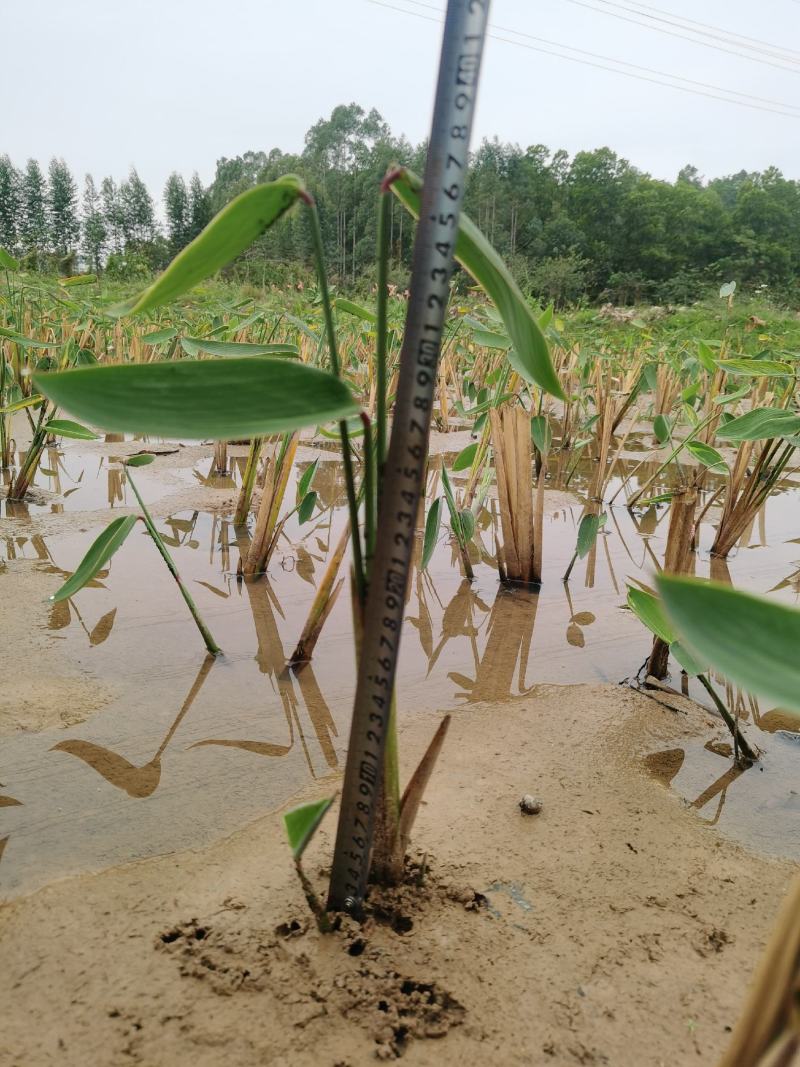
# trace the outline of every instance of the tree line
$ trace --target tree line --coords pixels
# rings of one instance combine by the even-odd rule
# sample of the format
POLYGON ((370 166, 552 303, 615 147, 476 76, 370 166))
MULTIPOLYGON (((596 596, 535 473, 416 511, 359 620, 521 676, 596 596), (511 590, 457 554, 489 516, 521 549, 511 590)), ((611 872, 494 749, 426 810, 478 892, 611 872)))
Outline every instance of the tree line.
MULTIPOLYGON (((693 166, 684 167, 673 182, 655 179, 605 147, 573 155, 541 145, 521 146, 485 140, 472 155, 465 207, 516 274, 526 292, 562 304, 584 297, 619 302, 684 302, 702 295, 710 286, 733 278, 744 288, 768 290, 777 300, 800 303, 800 184, 773 167, 704 181, 693 166)), ((426 147, 394 137, 379 113, 353 104, 339 106, 307 132, 301 153, 252 151, 217 161, 214 179, 206 188, 196 174, 188 182, 177 172, 170 175, 163 193, 163 225, 152 196, 134 168, 121 183, 105 177, 98 188, 87 174, 80 199, 76 181, 62 160, 52 159, 46 175, 34 159, 18 170, 7 156, 0 156, 0 244, 22 257, 28 269, 72 271, 77 265, 123 277, 160 269, 234 196, 260 182, 295 172, 305 180, 317 199, 330 268, 341 286, 368 284, 374 279, 378 184, 389 165, 399 161, 421 171, 426 147)), ((297 280, 308 270, 312 253, 303 213, 293 213, 266 234, 230 271, 239 278, 279 286, 297 280)), ((403 208, 393 206, 391 234, 394 280, 403 285, 409 263, 413 231, 403 208)))

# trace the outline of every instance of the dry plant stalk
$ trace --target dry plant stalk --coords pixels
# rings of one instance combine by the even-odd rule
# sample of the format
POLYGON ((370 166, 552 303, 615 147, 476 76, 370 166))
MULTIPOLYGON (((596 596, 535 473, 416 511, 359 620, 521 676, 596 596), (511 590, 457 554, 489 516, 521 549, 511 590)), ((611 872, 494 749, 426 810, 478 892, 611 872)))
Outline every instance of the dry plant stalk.
POLYGON ((742 1013, 732 1035, 731 1042, 718 1067, 796 1067, 800 1062, 800 876, 796 876, 782 905, 769 942, 756 970, 751 988, 742 1013))
POLYGON ((245 560, 240 560, 238 572, 246 577, 263 573, 266 569, 270 557, 275 546, 280 529, 278 518, 299 442, 299 433, 293 433, 282 455, 279 445, 268 463, 254 532, 245 560))
POLYGON ((350 537, 350 527, 348 522, 345 527, 339 541, 330 558, 323 576, 319 584, 307 619, 297 644, 289 661, 289 665, 298 670, 311 660, 314 649, 325 622, 333 608, 343 585, 344 577, 336 581, 350 537))
MULTIPOLYGON (((690 571, 694 549, 695 517, 698 499, 698 491, 692 487, 676 493, 672 499, 663 573, 670 574, 684 574, 690 571)), ((647 665, 647 674, 662 681, 668 674, 669 645, 660 638, 655 636, 652 649, 647 665)))
POLYGON ((228 446, 226 441, 215 441, 214 446, 214 469, 216 474, 223 474, 227 473, 228 467, 228 446))
POLYGON ((541 582, 541 540, 543 523, 544 469, 540 476, 536 494, 536 508, 534 513, 532 490, 532 445, 529 413, 520 406, 514 405, 490 410, 492 444, 494 452, 503 541, 503 548, 498 548, 498 567, 502 581, 516 581, 530 584, 541 582))
POLYGON ((725 492, 725 498, 722 514, 711 550, 713 556, 726 557, 751 525, 773 488, 794 450, 794 446, 781 439, 768 439, 762 443, 756 461, 751 465, 756 442, 745 441, 740 444, 725 492))

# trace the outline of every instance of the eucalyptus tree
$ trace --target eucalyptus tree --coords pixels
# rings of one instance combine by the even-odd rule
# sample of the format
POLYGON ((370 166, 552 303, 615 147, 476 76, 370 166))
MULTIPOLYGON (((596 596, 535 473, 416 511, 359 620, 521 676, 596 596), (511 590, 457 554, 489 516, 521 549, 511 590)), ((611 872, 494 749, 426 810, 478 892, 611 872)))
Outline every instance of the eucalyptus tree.
POLYGON ((20 245, 22 251, 32 257, 35 266, 40 266, 47 246, 47 235, 48 231, 46 205, 46 182, 38 162, 29 158, 21 179, 20 245))
POLYGON ((82 200, 82 210, 81 231, 82 235, 81 250, 87 264, 93 272, 98 273, 101 268, 108 238, 108 230, 102 209, 101 197, 97 190, 92 174, 86 174, 84 182, 84 190, 82 200))

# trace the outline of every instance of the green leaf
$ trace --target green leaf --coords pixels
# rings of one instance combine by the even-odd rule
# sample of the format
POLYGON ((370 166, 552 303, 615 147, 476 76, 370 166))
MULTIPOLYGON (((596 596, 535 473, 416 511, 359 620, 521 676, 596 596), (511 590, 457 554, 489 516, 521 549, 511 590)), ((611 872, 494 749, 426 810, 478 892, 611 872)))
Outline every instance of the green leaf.
POLYGON ((506 351, 512 347, 512 342, 510 338, 482 329, 477 329, 473 331, 473 340, 475 344, 481 347, 506 351))
POLYGON ((727 471, 727 466, 721 454, 711 446, 703 442, 693 440, 686 443, 687 450, 703 465, 714 471, 720 472, 727 471))
POLYGON ((604 512, 598 515, 594 514, 586 514, 581 520, 578 531, 576 551, 580 559, 585 558, 595 544, 599 531, 605 524, 607 517, 604 512))
POLYGON ((151 453, 143 453, 138 455, 134 455, 125 460, 125 466, 135 468, 150 465, 155 461, 156 456, 151 453))
POLYGON ((319 464, 319 459, 317 458, 308 466, 302 475, 298 483, 296 500, 299 501, 303 499, 309 491, 313 480, 316 474, 319 464))
POLYGON ((33 375, 37 388, 62 408, 94 425, 113 432, 136 432, 174 438, 232 440, 242 437, 261 436, 349 417, 359 411, 345 383, 316 368, 287 360, 243 359, 108 365, 75 369, 57 373, 33 375))
POLYGON ((716 364, 726 372, 754 376, 781 377, 793 374, 793 368, 789 364, 778 361, 763 359, 739 358, 719 359, 716 364))
POLYGON ((173 327, 169 327, 161 330, 151 332, 142 336, 141 340, 148 345, 155 346, 166 342, 174 338, 177 334, 177 328, 173 327))
POLYGON ((27 408, 39 407, 43 402, 43 398, 39 393, 34 395, 16 400, 0 410, 0 415, 8 415, 27 408))
POLYGON ((19 267, 19 263, 7 250, 0 246, 0 268, 7 270, 17 271, 19 267))
POLYGON ((628 586, 627 602, 629 607, 648 630, 671 646, 675 640, 675 634, 664 612, 663 606, 657 597, 651 593, 639 588, 628 586))
POLYGON ((421 569, 426 570, 432 558, 437 542, 441 524, 443 502, 443 498, 437 497, 433 502, 429 510, 426 520, 424 535, 421 569))
POLYGON ((129 313, 136 314, 173 301, 202 280, 214 274, 244 251, 272 225, 283 213, 295 203, 304 190, 303 182, 297 176, 287 175, 275 181, 259 185, 239 195, 217 214, 202 232, 180 252, 156 281, 137 297, 129 313))
MULTIPOLYGON (((509 352, 508 359, 512 366, 526 381, 535 382, 543 389, 561 399, 564 395, 552 364, 544 335, 523 296, 504 263, 474 223, 462 211, 455 253, 456 258, 481 286, 497 307, 514 347, 509 352)), ((404 168, 392 185, 392 190, 415 217, 419 218, 421 179, 404 168)))
POLYGON ((304 804, 294 808, 284 814, 283 819, 285 828, 294 859, 299 860, 325 815, 332 804, 334 797, 323 800, 304 804))
POLYGON ((702 663, 697 660, 687 648, 679 641, 674 641, 670 646, 670 652, 677 660, 688 675, 693 676, 707 673, 709 668, 708 663, 702 663))
POLYGON ((300 524, 307 522, 311 517, 317 502, 318 495, 316 491, 309 491, 303 498, 298 509, 298 519, 300 524))
POLYGON ((54 435, 57 436, 81 440, 98 440, 98 435, 88 428, 71 420, 55 419, 46 423, 44 428, 54 435))
POLYGON ((670 441, 671 437, 671 429, 669 421, 663 414, 659 414, 654 418, 653 425, 653 432, 660 445, 664 445, 670 441))
POLYGON ((22 348, 28 348, 45 350, 50 349, 58 349, 62 347, 62 343, 47 341, 42 341, 30 338, 17 334, 6 328, 0 328, 0 336, 8 338, 22 348))
POLYGON ((93 543, 76 570, 70 578, 50 599, 57 602, 70 598, 94 578, 123 543, 137 522, 137 516, 131 515, 118 518, 112 521, 93 543))
POLYGON ((468 469, 472 464, 478 449, 478 443, 476 442, 465 447, 455 458, 452 468, 454 472, 459 472, 468 469))
POLYGON ((659 576, 657 583, 669 618, 685 643, 732 682, 789 710, 800 712, 800 611, 773 600, 736 590, 725 584, 673 576, 659 576))
POLYGON ((698 358, 703 367, 712 374, 716 373, 717 365, 713 351, 705 341, 698 341, 698 358))
POLYGON ((533 442, 542 457, 546 458, 552 446, 552 432, 548 418, 544 415, 536 415, 531 418, 531 434, 533 442))
POLYGON ((97 274, 82 274, 59 279, 59 284, 68 288, 97 282, 97 274))
POLYGON ((338 298, 333 302, 336 308, 364 321, 372 324, 376 323, 376 316, 372 311, 345 298, 338 298))
POLYGON ((203 338, 182 337, 180 343, 187 355, 194 357, 203 352, 217 357, 228 358, 251 356, 282 356, 299 357, 299 350, 296 345, 279 343, 273 344, 261 344, 246 342, 226 342, 203 338))
POLYGON ((458 511, 458 517, 464 542, 470 542, 474 536, 476 523, 474 513, 468 508, 458 511))
POLYGON ((752 409, 743 415, 733 419, 717 430, 717 437, 726 440, 738 441, 767 439, 786 436, 792 436, 800 432, 800 415, 784 409, 770 408, 752 409))

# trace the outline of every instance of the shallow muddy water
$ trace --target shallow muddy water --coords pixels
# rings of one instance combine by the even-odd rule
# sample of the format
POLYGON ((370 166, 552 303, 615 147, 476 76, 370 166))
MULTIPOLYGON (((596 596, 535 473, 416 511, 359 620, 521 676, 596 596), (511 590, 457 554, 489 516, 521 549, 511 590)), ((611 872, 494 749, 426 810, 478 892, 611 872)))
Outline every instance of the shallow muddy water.
MULTIPOLYGON (((286 668, 329 554, 346 520, 339 467, 333 454, 316 473, 319 514, 302 528, 290 519, 264 579, 246 583, 236 579, 239 550, 231 513, 181 507, 156 522, 225 656, 215 662, 207 658, 195 626, 143 527, 135 531, 94 585, 48 611, 46 640, 92 683, 118 694, 101 710, 72 728, 6 735, 0 747, 0 888, 5 896, 26 892, 58 877, 204 844, 281 805, 311 780, 329 777, 334 792, 345 746, 355 680, 349 598, 344 589, 325 627, 311 664, 296 672, 286 668)), ((576 565, 568 586, 560 580, 573 553, 582 505, 561 493, 545 516, 544 583, 539 592, 500 586, 496 573, 493 502, 479 515, 474 584, 465 583, 445 526, 428 573, 411 577, 398 690, 401 716, 457 709, 481 701, 504 702, 529 693, 539 683, 618 682, 635 675, 648 654, 650 638, 625 606, 626 578, 649 579, 664 553, 667 508, 652 507, 636 517, 614 505, 594 553, 576 565)), ((705 819, 740 841, 776 855, 800 857, 800 724, 729 690, 765 759, 745 774, 734 774, 724 747, 681 742, 680 712, 676 713, 675 748, 645 755, 643 767, 679 793, 705 819)), ((41 596, 55 591, 108 520, 105 510, 133 506, 123 470, 110 454, 82 452, 78 442, 48 456, 29 504, 4 506, 0 532, 0 591, 8 569, 32 568, 41 578, 41 596), (81 514, 62 530, 50 519, 43 535, 36 519, 63 510, 81 514)), ((769 503, 726 567, 734 584, 796 601, 800 589, 799 490, 787 482, 769 503)), ((219 490, 220 501, 233 500, 244 458, 236 454, 231 475, 214 475, 210 455, 187 467, 172 455, 135 474, 147 503, 192 487, 219 490)), ((696 573, 709 574, 713 511, 704 522, 696 573)), ((590 470, 581 466, 569 486, 583 497, 590 470)), ((30 666, 33 672, 49 672, 46 653, 30 666)))

